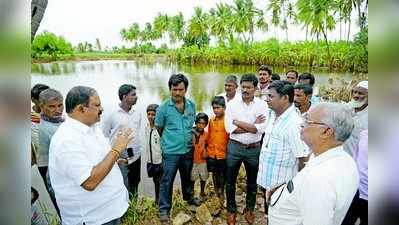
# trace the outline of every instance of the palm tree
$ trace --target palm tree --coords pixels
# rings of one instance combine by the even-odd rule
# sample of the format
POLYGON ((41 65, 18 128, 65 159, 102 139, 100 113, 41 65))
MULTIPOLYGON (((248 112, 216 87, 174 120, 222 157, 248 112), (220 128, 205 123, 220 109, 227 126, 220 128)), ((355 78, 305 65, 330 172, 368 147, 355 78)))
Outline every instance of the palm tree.
POLYGON ((333 16, 334 8, 334 2, 327 0, 298 0, 297 4, 298 12, 298 20, 306 26, 310 26, 310 33, 315 34, 318 38, 321 33, 323 35, 327 48, 328 60, 330 60, 330 50, 327 36, 327 32, 335 28, 335 21, 333 16))
POLYGON ((336 3, 335 10, 336 8, 336 12, 338 12, 338 20, 340 24, 340 38, 341 40, 342 26, 342 22, 347 23, 348 23, 347 40, 349 42, 351 23, 351 15, 353 7, 353 0, 338 0, 334 3, 336 3))
MULTIPOLYGON (((169 18, 167 14, 164 14, 158 13, 157 17, 155 17, 153 24, 153 28, 154 34, 156 39, 160 38, 163 40, 164 34, 168 32, 169 24, 169 18)), ((161 41, 163 42, 165 41, 161 41)))
POLYGON ((267 11, 271 11, 272 14, 271 23, 274 26, 275 30, 275 38, 277 38, 278 28, 280 25, 281 21, 280 17, 281 13, 281 8, 282 4, 281 3, 285 0, 271 0, 268 6, 267 7, 267 11))
POLYGON ((206 44, 209 42, 208 36, 208 14, 203 12, 201 7, 195 7, 194 10, 194 14, 191 18, 189 22, 188 29, 188 38, 192 40, 197 44, 198 48, 202 48, 200 47, 206 44))
POLYGON ((157 37, 157 35, 152 28, 152 24, 147 22, 144 26, 144 30, 141 31, 139 35, 140 40, 143 42, 151 42, 151 41, 156 39, 157 37))
POLYGON ((210 11, 210 19, 209 17, 211 34, 217 38, 219 43, 219 44, 224 45, 227 36, 230 35, 230 42, 232 39, 232 11, 230 6, 226 4, 222 3, 218 3, 217 5, 216 3, 216 9, 212 8, 210 11))
POLYGON ((182 41, 184 38, 184 30, 185 22, 183 16, 183 15, 180 11, 179 14, 170 18, 169 23, 168 30, 171 43, 175 43, 178 41, 182 41))
POLYGON ((103 50, 102 49, 101 44, 99 38, 96 38, 96 49, 99 51, 103 50))

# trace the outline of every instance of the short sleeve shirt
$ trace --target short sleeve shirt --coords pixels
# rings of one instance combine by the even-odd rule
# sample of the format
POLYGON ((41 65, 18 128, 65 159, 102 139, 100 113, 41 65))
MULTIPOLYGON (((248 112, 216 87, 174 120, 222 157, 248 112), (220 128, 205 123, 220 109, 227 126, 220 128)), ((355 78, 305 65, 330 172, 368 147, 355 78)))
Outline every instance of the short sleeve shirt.
POLYGON ((162 128, 163 130, 161 137, 161 149, 163 154, 184 154, 191 150, 192 144, 192 129, 195 119, 195 104, 190 100, 185 98, 185 107, 183 113, 179 112, 171 98, 167 100, 157 109, 155 121, 155 126, 158 128, 162 128))
POLYGON ((126 212, 129 204, 128 192, 124 185, 122 175, 116 162, 110 171, 93 191, 87 191, 80 185, 90 177, 92 169, 104 159, 111 149, 109 142, 104 136, 97 123, 90 127, 77 120, 68 117, 65 122, 61 124, 51 140, 49 154, 49 173, 51 182, 61 214, 63 225, 72 225, 81 224, 92 225, 103 224, 120 217, 126 212))

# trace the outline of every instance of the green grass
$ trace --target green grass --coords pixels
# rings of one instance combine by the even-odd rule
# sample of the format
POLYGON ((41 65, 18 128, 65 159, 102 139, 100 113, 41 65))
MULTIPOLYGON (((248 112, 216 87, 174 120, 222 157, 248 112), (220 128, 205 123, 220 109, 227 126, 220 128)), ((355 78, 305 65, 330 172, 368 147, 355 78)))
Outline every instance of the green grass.
POLYGON ((44 54, 39 57, 32 58, 32 63, 43 63, 55 61, 84 61, 107 60, 118 60, 116 59, 125 60, 135 60, 139 59, 140 60, 155 61, 160 58, 167 57, 163 54, 144 54, 122 53, 118 53, 96 52, 88 52, 86 53, 78 53, 63 55, 59 55, 56 57, 44 54))

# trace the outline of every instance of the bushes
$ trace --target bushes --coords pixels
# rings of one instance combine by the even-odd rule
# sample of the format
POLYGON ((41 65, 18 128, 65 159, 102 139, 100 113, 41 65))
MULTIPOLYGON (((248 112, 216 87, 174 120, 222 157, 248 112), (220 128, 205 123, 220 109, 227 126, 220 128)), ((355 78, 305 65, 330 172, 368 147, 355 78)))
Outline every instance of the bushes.
POLYGON ((201 63, 228 64, 246 64, 255 65, 266 64, 276 66, 290 66, 313 67, 328 67, 344 71, 368 72, 367 58, 368 56, 367 48, 360 41, 350 42, 341 41, 329 43, 332 58, 328 59, 327 48, 325 42, 312 42, 308 41, 290 42, 280 42, 275 39, 270 39, 266 41, 254 43, 249 45, 239 42, 233 42, 228 46, 206 47, 199 49, 194 46, 185 47, 169 53, 169 57, 173 60, 192 64, 201 63))
POLYGON ((33 58, 35 58, 43 56, 50 56, 54 59, 61 55, 73 54, 73 50, 72 45, 68 42, 61 36, 57 36, 54 34, 50 32, 44 31, 44 32, 36 36, 32 43, 31 50, 31 54, 33 58))

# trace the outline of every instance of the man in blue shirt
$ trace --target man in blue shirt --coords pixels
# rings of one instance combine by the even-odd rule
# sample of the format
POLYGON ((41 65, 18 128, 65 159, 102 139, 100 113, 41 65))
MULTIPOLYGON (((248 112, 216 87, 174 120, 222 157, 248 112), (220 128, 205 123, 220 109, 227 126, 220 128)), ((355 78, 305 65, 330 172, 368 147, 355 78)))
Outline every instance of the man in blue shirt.
POLYGON ((183 199, 191 205, 199 205, 199 201, 193 198, 193 183, 190 178, 193 163, 192 140, 192 134, 191 132, 195 118, 195 104, 190 100, 185 97, 188 85, 188 79, 182 74, 175 74, 170 77, 168 84, 171 97, 161 104, 156 113, 155 125, 161 137, 161 144, 163 172, 160 187, 160 200, 159 205, 160 219, 162 224, 169 223, 169 215, 172 201, 173 183, 178 169, 181 179, 183 199))

